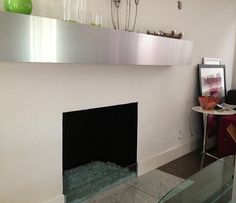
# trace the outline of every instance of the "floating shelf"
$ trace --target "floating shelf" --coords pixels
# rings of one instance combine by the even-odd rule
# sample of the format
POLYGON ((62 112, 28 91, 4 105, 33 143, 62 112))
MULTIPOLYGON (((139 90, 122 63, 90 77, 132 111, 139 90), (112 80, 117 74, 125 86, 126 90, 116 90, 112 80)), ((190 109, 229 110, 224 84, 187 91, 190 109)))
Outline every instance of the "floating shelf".
POLYGON ((189 41, 166 38, 124 31, 119 31, 111 29, 94 27, 87 25, 68 22, 41 17, 0 12, 0 61, 21 62, 64 63, 99 64, 117 64, 140 65, 187 65, 192 63, 192 56, 193 42, 189 41))

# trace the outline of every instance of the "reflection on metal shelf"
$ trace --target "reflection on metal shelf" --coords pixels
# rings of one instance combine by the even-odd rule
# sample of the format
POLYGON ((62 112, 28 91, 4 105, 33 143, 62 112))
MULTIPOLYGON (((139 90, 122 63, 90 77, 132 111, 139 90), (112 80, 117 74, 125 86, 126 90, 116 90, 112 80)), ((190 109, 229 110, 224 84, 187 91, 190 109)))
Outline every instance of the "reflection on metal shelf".
POLYGON ((57 50, 57 41, 56 43, 57 35, 57 24, 55 20, 50 22, 51 23, 42 23, 40 24, 40 18, 31 18, 30 23, 30 30, 29 28, 30 34, 30 61, 36 61, 41 62, 39 61, 46 62, 56 62, 57 58, 56 56, 57 50), (40 25, 41 26, 37 26, 39 23, 40 25))
POLYGON ((93 64, 118 64, 141 65, 184 65, 191 64, 192 60, 192 55, 193 43, 190 41, 179 40, 159 37, 136 33, 132 33, 124 31, 119 31, 111 29, 93 27, 85 25, 40 17, 0 12, 0 61, 30 62, 72 63, 93 64))

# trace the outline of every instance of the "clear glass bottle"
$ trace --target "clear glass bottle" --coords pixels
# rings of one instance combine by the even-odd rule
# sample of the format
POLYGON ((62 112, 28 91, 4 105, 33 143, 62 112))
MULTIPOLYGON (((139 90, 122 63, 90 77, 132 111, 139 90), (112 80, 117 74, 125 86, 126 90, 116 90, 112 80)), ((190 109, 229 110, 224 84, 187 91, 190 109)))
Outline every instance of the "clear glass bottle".
POLYGON ((63 3, 63 17, 64 15, 63 19, 69 21, 81 23, 86 23, 86 0, 64 0, 63 3))
POLYGON ((87 4, 87 0, 79 0, 79 5, 78 18, 78 22, 81 23, 85 24, 86 22, 86 12, 87 4))

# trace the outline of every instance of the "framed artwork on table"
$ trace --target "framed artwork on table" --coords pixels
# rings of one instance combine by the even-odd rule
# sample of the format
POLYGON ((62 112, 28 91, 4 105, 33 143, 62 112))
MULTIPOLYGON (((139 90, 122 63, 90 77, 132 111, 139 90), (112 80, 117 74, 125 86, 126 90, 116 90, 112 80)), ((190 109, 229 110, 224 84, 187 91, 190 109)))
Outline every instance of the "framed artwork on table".
POLYGON ((210 65, 200 64, 199 67, 199 78, 200 92, 201 96, 212 96, 219 97, 224 101, 226 94, 226 89, 225 70, 225 65, 210 65))

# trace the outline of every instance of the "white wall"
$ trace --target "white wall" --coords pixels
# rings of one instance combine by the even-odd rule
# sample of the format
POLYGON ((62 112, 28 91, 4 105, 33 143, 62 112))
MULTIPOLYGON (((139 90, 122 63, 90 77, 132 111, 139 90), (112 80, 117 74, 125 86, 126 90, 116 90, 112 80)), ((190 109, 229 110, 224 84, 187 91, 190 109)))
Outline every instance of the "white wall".
MULTIPOLYGON (((233 78, 232 85, 232 89, 236 89, 236 50, 235 52, 234 61, 234 65, 233 78)), ((235 32, 235 40, 236 38, 236 31, 235 32)), ((236 39, 235 41, 235 48, 236 46, 236 39)), ((235 25, 235 30, 236 30, 236 26, 235 25)))
MULTIPOLYGON (((173 28, 186 34, 183 39, 194 40, 193 66, 185 66, 162 67, 95 65, 38 64, 12 63, 0 62, 0 158, 0 203, 36 203, 59 197, 62 193, 62 112, 136 101, 139 102, 138 159, 141 174, 194 149, 194 145, 200 134, 197 123, 192 123, 195 133, 193 138, 190 134, 188 118, 191 112, 191 107, 196 104, 197 86, 197 76, 196 68, 202 56, 222 58, 227 68, 227 87, 231 88, 234 59, 235 38, 236 2, 232 0, 223 1, 219 0, 194 0, 184 1, 183 10, 177 10, 177 3, 173 0, 149 0, 140 2, 140 9, 137 27, 139 31, 160 29, 166 32, 173 28), (178 139, 180 130, 182 134, 182 140, 178 139)), ((39 9, 34 6, 34 13, 36 16, 39 9)), ((44 1, 34 0, 34 5, 44 1)), ((192 120, 198 122, 194 114, 192 120)), ((110 26, 108 19, 106 26, 110 26)))

